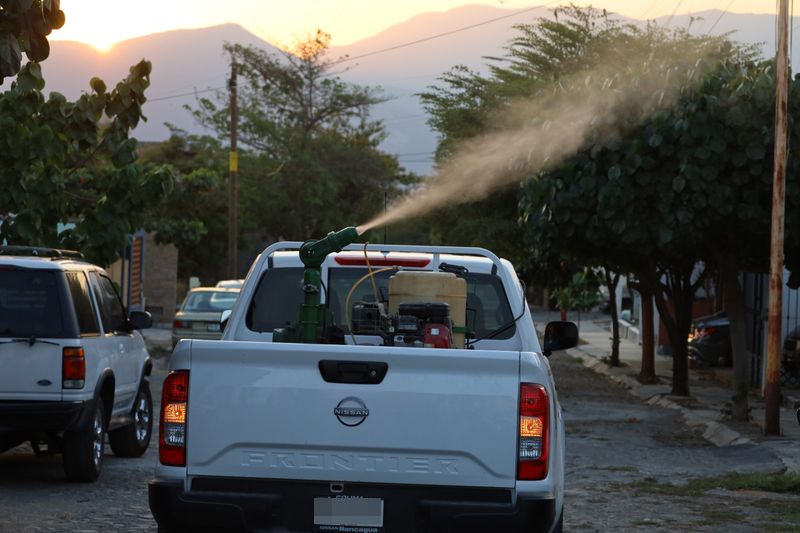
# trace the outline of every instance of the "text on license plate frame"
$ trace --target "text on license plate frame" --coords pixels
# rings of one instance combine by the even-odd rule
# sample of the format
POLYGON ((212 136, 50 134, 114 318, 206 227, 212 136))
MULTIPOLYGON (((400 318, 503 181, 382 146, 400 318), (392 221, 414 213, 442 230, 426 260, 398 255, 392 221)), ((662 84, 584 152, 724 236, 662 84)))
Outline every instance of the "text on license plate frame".
POLYGON ((314 497, 314 526, 333 526, 383 528, 384 502, 382 498, 351 497, 347 498, 314 497))

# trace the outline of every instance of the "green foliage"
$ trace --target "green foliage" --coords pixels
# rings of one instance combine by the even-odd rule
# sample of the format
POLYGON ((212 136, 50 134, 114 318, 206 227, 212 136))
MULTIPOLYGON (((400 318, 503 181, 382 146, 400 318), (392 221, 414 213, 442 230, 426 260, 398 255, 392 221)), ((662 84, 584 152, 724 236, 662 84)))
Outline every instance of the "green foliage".
POLYGON ((22 55, 24 52, 30 61, 39 62, 44 61, 49 55, 50 47, 47 38, 51 31, 63 27, 65 20, 65 15, 60 9, 60 0, 0 0, 0 84, 4 78, 16 75, 21 66, 22 55))
POLYGON ((556 299, 557 307, 561 309, 583 311, 588 311, 600 304, 603 299, 599 291, 601 281, 600 277, 593 269, 584 269, 583 271, 577 272, 571 277, 567 285, 556 290, 556 299))
POLYGON ((0 95, 0 188, 5 192, 0 197, 0 240, 13 244, 68 247, 83 250, 91 260, 104 264, 112 262, 127 241, 127 236, 138 229, 144 221, 144 212, 162 200, 172 188, 172 176, 162 167, 145 171, 137 163, 137 142, 128 135, 143 117, 141 111, 151 69, 150 62, 142 61, 130 69, 129 75, 110 92, 97 92, 101 84, 93 80, 94 90, 71 103, 58 93, 52 93, 46 100, 43 94, 44 83, 38 63, 29 63, 22 68, 10 90, 0 95), (67 229, 58 233, 59 224, 65 224, 67 229))
MULTIPOLYGON (((395 159, 377 150, 384 135, 383 125, 369 119, 370 107, 384 100, 371 89, 347 84, 329 72, 334 63, 324 58, 331 37, 319 31, 315 36, 299 43, 295 50, 280 57, 252 47, 227 44, 224 48, 239 68, 243 82, 239 84, 239 142, 245 147, 240 166, 243 231, 251 234, 259 244, 280 238, 304 240, 341 227, 365 222, 383 207, 385 194, 391 200, 416 179, 401 170, 395 159)), ((230 123, 230 112, 226 94, 220 93, 215 100, 202 98, 192 113, 205 125, 216 131, 220 138, 228 138, 230 123)))

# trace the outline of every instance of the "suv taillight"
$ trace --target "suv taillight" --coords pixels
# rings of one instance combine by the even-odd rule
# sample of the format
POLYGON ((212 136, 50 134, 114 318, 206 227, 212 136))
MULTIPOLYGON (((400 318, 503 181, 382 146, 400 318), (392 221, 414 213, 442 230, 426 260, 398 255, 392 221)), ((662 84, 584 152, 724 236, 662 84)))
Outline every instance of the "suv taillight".
POLYGON ((62 389, 80 389, 84 387, 86 370, 85 361, 85 353, 83 347, 64 347, 62 351, 62 389))
POLYGON ((164 381, 162 393, 159 441, 159 459, 162 464, 170 466, 186 466, 186 425, 189 378, 189 372, 185 370, 171 371, 164 381))
POLYGON ((546 390, 542 385, 527 383, 521 383, 520 388, 519 418, 518 463, 517 480, 540 480, 546 478, 548 473, 548 444, 549 422, 549 400, 546 390))

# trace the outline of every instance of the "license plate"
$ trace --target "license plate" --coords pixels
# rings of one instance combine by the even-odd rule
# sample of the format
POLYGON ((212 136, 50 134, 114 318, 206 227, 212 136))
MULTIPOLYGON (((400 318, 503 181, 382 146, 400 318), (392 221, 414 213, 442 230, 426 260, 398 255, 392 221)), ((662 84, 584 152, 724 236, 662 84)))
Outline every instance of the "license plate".
POLYGON ((220 330, 220 324, 218 323, 209 323, 207 327, 207 331, 212 332, 219 332, 220 330))
POLYGON ((383 500, 379 498, 332 498, 320 497, 314 499, 314 525, 317 526, 317 531, 346 531, 338 527, 383 528, 383 500))

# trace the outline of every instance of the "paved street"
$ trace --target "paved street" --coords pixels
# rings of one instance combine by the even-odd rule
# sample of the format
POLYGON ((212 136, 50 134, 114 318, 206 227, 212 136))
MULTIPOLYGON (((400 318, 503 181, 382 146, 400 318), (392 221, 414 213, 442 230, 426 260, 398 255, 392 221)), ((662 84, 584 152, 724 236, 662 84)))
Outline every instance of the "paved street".
POLYGON ((567 424, 567 476, 565 526, 568 531, 767 531, 793 524, 775 506, 784 509, 798 508, 800 498, 792 497, 775 502, 765 493, 717 491, 697 495, 693 487, 674 487, 665 484, 682 484, 689 478, 710 478, 736 472, 775 472, 784 467, 779 459, 756 445, 715 447, 682 423, 679 413, 674 410, 647 405, 621 387, 599 376, 568 355, 561 353, 552 356, 552 364, 567 424))
MULTIPOLYGON (((765 493, 699 490, 695 487, 666 485, 683 483, 689 478, 712 478, 732 472, 772 472, 782 469, 781 461, 764 448, 754 445, 715 447, 682 423, 680 414, 674 410, 648 405, 620 386, 591 371, 569 355, 558 352, 551 359, 567 424, 567 448, 566 531, 754 531, 791 530, 800 501, 799 497, 776 497, 765 493)), ((0 532, 155 531, 155 525, 148 510, 146 485, 156 460, 156 435, 149 450, 141 459, 118 459, 107 449, 105 469, 99 481, 90 485, 65 483, 60 456, 35 458, 26 446, 0 456, 0 532)), ((156 371, 152 383, 154 400, 158 402, 163 371, 156 371)))

